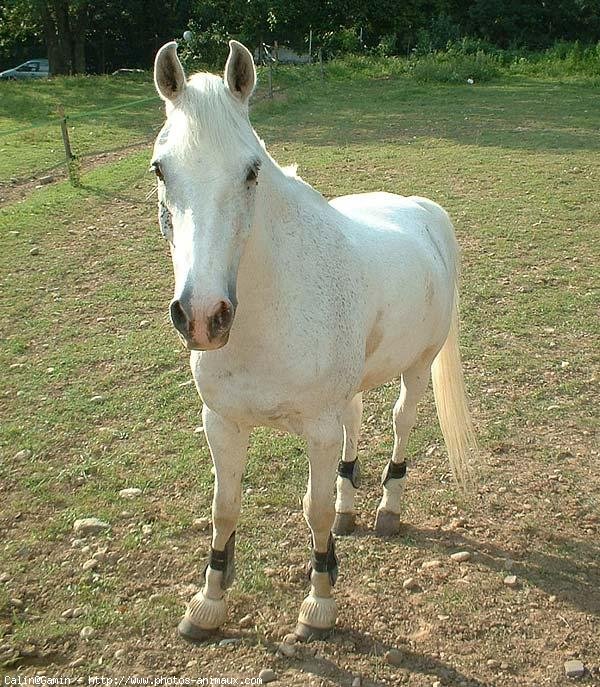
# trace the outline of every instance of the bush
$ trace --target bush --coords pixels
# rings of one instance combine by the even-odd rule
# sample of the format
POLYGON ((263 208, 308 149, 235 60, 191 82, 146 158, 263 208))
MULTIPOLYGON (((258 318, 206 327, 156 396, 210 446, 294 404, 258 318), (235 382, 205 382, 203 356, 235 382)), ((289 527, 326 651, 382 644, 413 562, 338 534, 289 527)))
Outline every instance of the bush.
POLYGON ((458 40, 460 35, 459 27, 452 21, 448 15, 442 14, 431 19, 428 26, 419 30, 417 34, 416 49, 417 55, 424 55, 443 50, 450 44, 458 40))
POLYGON ((326 70, 327 77, 335 81, 350 80, 354 79, 359 75, 363 78, 381 79, 399 76, 405 74, 408 68, 407 61, 396 57, 383 58, 372 55, 345 55, 327 63, 326 70))
POLYGON ((324 55, 328 58, 333 58, 347 54, 354 54, 362 52, 362 47, 358 36, 355 30, 351 29, 339 29, 338 31, 325 33, 322 37, 322 46, 324 55))
POLYGON ((380 57, 390 57, 398 54, 397 45, 397 34, 389 34, 381 37, 379 44, 369 52, 375 56, 380 57))
POLYGON ((510 71, 515 73, 552 78, 575 76, 600 77, 600 44, 584 47, 578 41, 572 42, 561 41, 545 51, 537 53, 523 53, 514 59, 510 65, 510 71))
POLYGON ((481 51, 473 55, 465 55, 440 52, 415 58, 409 62, 409 71, 415 80, 422 83, 429 82, 454 83, 466 83, 469 78, 476 82, 486 82, 500 75, 500 65, 498 59, 481 51))

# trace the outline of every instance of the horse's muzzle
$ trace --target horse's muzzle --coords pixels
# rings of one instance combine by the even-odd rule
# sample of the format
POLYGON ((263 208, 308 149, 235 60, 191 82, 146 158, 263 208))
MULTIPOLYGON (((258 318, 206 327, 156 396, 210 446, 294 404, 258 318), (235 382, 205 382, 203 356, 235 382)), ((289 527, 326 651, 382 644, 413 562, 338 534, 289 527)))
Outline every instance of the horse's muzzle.
POLYGON ((171 301, 170 312, 171 321, 189 350, 215 350, 227 344, 231 327, 233 323, 235 312, 233 304, 227 299, 222 299, 208 309, 208 313, 198 316, 192 314, 192 309, 189 304, 179 299, 171 301))

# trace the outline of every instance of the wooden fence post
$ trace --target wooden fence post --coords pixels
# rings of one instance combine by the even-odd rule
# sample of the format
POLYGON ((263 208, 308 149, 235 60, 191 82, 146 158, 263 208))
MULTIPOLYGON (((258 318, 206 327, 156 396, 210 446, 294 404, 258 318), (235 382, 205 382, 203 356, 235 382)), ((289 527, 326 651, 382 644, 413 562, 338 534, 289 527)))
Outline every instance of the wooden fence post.
POLYGON ((60 119, 61 133, 65 152, 67 168, 70 181, 75 186, 80 185, 80 179, 79 168, 74 154, 73 154, 69 138, 68 130, 65 112, 63 105, 58 105, 58 112, 60 119))

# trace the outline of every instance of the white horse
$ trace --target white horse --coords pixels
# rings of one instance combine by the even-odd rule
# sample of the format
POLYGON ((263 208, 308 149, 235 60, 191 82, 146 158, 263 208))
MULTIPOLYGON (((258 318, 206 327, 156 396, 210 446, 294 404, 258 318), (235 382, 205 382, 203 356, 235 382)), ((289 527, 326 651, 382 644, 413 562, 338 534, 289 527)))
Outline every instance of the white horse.
POLYGON ((306 437, 310 474, 302 508, 312 534, 310 592, 301 605, 296 633, 301 637, 325 635, 335 624, 336 604, 331 592, 338 571, 332 534, 349 534, 355 526, 354 496, 358 483, 357 445, 362 407, 361 393, 401 375, 400 395, 393 412, 395 442, 392 456, 383 473, 383 496, 376 515, 376 532, 386 535, 397 532, 406 470, 404 454, 418 403, 432 377, 439 418, 455 477, 464 479, 474 438, 466 401, 458 343, 457 287, 459 255, 453 228, 446 212, 430 200, 375 192, 338 198, 329 203, 290 169, 282 169, 270 156, 248 120, 248 102, 257 81, 252 56, 242 44, 232 40, 223 78, 202 72, 186 79, 173 42, 161 47, 155 62, 155 85, 166 106, 167 120, 155 144, 152 165, 158 178, 159 224, 170 245, 175 275, 175 291, 169 315, 191 354, 192 373, 203 402, 203 422, 215 469, 212 543, 203 589, 193 597, 178 628, 182 636, 201 640, 222 625, 226 617, 225 591, 234 577, 234 542, 249 435, 255 426, 274 426, 306 437))

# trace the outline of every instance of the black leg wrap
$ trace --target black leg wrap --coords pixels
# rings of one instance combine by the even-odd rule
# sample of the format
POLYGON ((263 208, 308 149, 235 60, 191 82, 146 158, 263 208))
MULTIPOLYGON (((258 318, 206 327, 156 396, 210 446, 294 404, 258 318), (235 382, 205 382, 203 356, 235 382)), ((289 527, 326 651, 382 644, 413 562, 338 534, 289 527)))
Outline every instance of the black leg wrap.
POLYGON ((214 570, 223 572, 221 583, 221 588, 224 590, 230 587, 234 580, 235 574, 234 551, 235 553, 235 532, 233 532, 227 542, 223 551, 221 551, 211 548, 208 562, 204 568, 204 576, 209 565, 214 570))
POLYGON ((385 471, 384 476, 382 481, 382 485, 384 485, 391 479, 400 479, 406 476, 407 467, 405 462, 401 463, 396 463, 389 461, 385 471))
POLYGON ((359 489, 361 479, 360 466, 357 458, 353 461, 347 462, 339 460, 337 472, 339 476, 350 480, 354 488, 359 489))
POLYGON ((335 585, 338 574, 338 562, 335 550, 334 537, 330 533, 328 544, 328 548, 326 553, 316 552, 313 545, 311 554, 311 558, 307 568, 307 572, 309 580, 313 571, 323 573, 328 572, 331 585, 335 585))

